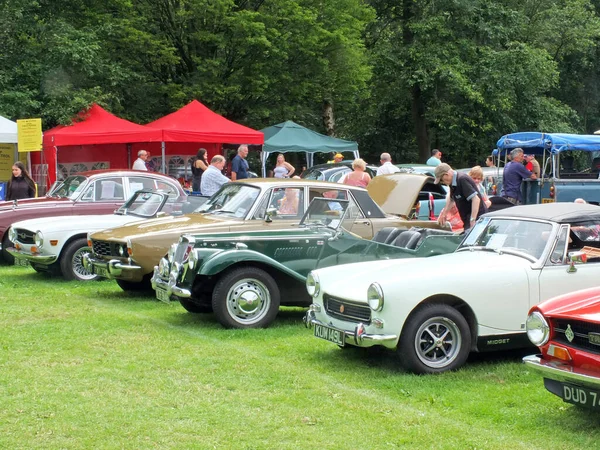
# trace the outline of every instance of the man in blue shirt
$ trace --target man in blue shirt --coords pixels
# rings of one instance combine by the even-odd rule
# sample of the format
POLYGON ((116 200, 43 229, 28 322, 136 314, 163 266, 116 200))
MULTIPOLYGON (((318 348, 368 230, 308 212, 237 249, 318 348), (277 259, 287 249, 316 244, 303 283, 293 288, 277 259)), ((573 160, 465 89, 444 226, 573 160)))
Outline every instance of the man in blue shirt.
POLYGON ((240 145, 238 149, 237 154, 232 160, 231 173, 231 180, 234 181, 248 178, 248 174, 249 166, 246 160, 248 153, 248 145, 240 145))
POLYGON ((442 154, 440 150, 436 149, 433 149, 431 153, 432 156, 427 160, 426 165, 433 166, 437 166, 441 164, 441 160, 442 154))
POLYGON ((524 156, 524 151, 520 148, 516 148, 511 151, 512 160, 504 167, 503 176, 503 198, 516 205, 522 204, 521 185, 523 179, 531 178, 532 180, 536 180, 537 176, 525 168, 523 164, 524 156))

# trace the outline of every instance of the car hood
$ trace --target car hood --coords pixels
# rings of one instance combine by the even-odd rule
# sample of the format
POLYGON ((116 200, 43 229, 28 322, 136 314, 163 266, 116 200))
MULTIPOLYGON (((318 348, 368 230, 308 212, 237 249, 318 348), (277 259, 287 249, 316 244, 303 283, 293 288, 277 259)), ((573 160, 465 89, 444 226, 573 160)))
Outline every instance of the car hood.
MULTIPOLYGON (((204 228, 218 227, 219 231, 226 231, 233 224, 238 224, 242 221, 223 217, 215 217, 211 215, 195 213, 181 216, 171 216, 153 219, 143 220, 135 223, 104 230, 95 233, 91 236, 95 240, 113 240, 124 241, 127 239, 134 241, 139 238, 151 238, 158 235, 164 238, 168 234, 172 234, 178 238, 180 234, 189 232, 194 233, 200 232, 204 228)), ((176 237, 173 242, 177 241, 176 237)))
POLYGON ((419 289, 419 295, 451 294, 473 288, 484 294, 492 285, 499 289, 514 278, 514 274, 531 266, 531 262, 519 256, 482 251, 463 251, 427 258, 411 258, 357 263, 320 269, 316 271, 320 281, 322 291, 336 297, 366 303, 366 293, 370 284, 378 281, 384 292, 405 293, 409 297, 414 289, 419 289), (353 282, 347 282, 350 275, 353 282))
POLYGON ((579 320, 600 323, 600 288, 595 287, 588 289, 576 291, 553 298, 537 306, 537 309, 541 310, 545 316, 555 318, 567 318, 571 320, 579 320))
POLYGON ((420 192, 426 183, 433 183, 434 179, 426 175, 409 173, 392 173, 394 174, 380 175, 374 177, 367 187, 367 191, 373 200, 387 213, 405 217, 409 216, 413 207, 417 201, 420 192))
POLYGON ((41 197, 37 198, 18 200, 16 208, 14 208, 14 201, 4 201, 0 202, 0 212, 8 211, 12 211, 14 209, 18 209, 34 208, 43 207, 45 208, 55 206, 59 204, 63 204, 65 202, 71 202, 71 200, 67 198, 58 198, 41 197))
POLYGON ((129 223, 142 220, 142 218, 131 215, 103 214, 105 215, 71 216, 58 216, 36 219, 32 219, 15 222, 11 226, 16 229, 24 229, 32 231, 41 231, 44 233, 49 233, 58 231, 66 233, 72 231, 93 231, 116 227, 129 223))

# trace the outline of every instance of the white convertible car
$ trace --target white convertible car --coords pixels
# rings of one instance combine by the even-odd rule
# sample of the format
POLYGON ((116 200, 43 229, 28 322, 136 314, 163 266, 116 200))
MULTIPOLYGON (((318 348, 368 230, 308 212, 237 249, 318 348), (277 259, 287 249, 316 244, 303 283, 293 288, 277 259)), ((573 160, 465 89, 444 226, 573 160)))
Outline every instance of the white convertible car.
POLYGON ((600 246, 600 206, 570 203, 553 203, 541 205, 519 206, 484 215, 454 253, 419 259, 406 259, 359 263, 314 270, 307 278, 307 290, 314 300, 304 320, 306 325, 313 328, 315 337, 330 341, 342 347, 348 345, 361 347, 382 346, 396 350, 400 363, 414 373, 436 373, 458 368, 464 364, 470 351, 500 350, 530 346, 525 327, 528 311, 533 305, 560 294, 597 285, 600 276, 600 246))
POLYGON ((81 258, 90 251, 87 241, 87 233, 124 225, 133 222, 181 211, 183 198, 176 192, 169 194, 161 191, 139 190, 129 200, 112 214, 77 216, 60 216, 31 219, 13 223, 9 231, 9 238, 13 245, 6 250, 15 257, 15 265, 30 266, 39 272, 61 273, 65 279, 84 281, 93 280, 99 277, 84 269, 81 258))

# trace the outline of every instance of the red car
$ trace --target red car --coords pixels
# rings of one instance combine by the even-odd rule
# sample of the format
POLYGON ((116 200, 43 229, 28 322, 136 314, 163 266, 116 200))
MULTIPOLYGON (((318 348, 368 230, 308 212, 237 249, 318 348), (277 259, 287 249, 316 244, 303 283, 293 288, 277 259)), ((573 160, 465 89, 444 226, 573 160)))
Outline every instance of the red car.
POLYGON ((531 355, 522 359, 528 368, 543 375, 545 388, 568 403, 600 410, 600 288, 590 288, 555 297, 532 308, 526 322, 527 334, 532 343, 539 347, 542 355, 531 355))
POLYGON ((112 214, 119 207, 135 192, 140 189, 159 189, 169 194, 184 199, 186 195, 177 180, 159 173, 128 170, 103 170, 84 172, 67 177, 64 181, 55 186, 45 197, 15 201, 8 201, 0 202, 0 250, 4 261, 12 264, 14 259, 5 249, 9 248, 8 230, 13 222, 29 219, 52 216, 112 214))

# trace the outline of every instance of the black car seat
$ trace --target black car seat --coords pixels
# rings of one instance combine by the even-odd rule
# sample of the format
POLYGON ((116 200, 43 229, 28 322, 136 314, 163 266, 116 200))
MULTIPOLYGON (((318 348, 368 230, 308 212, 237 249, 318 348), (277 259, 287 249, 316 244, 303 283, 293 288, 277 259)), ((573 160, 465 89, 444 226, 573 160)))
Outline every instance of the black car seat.
POLYGON ((413 230, 408 230, 403 232, 397 236, 393 243, 394 246, 399 247, 410 249, 414 249, 416 246, 421 236, 420 232, 413 230))
POLYGON ((372 241, 380 243, 385 243, 390 234, 397 229, 394 227, 384 227, 377 232, 373 238, 372 241))

